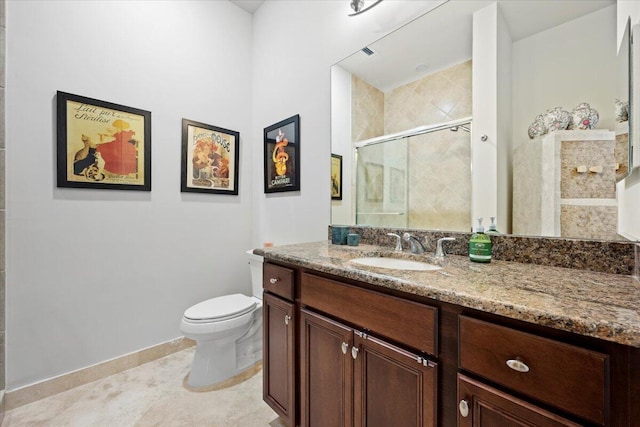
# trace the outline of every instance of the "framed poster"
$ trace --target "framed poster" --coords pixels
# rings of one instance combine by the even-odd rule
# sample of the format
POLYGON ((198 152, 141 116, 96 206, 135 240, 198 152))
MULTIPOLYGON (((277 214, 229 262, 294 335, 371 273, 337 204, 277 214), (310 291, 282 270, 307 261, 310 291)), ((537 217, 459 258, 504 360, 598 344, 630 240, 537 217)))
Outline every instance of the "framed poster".
POLYGON ((239 132, 189 120, 182 119, 182 156, 181 179, 181 192, 187 192, 238 195, 239 159, 239 132))
POLYGON ((151 112, 143 110, 58 91, 56 96, 57 108, 57 187, 151 191, 151 112))
POLYGON ((293 191, 300 191, 300 131, 299 126, 300 120, 299 115, 295 115, 264 129, 264 192, 267 193, 293 191))
POLYGON ((342 156, 335 154, 331 154, 331 200, 342 200, 342 156))

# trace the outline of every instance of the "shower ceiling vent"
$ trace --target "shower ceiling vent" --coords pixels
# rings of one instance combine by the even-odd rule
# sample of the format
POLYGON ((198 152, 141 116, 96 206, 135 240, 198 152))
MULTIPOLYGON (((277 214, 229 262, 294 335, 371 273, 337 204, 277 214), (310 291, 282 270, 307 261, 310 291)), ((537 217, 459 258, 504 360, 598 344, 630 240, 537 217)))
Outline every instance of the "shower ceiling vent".
POLYGON ((375 51, 373 50, 369 47, 365 47, 360 50, 365 53, 367 56, 371 56, 375 54, 375 51))

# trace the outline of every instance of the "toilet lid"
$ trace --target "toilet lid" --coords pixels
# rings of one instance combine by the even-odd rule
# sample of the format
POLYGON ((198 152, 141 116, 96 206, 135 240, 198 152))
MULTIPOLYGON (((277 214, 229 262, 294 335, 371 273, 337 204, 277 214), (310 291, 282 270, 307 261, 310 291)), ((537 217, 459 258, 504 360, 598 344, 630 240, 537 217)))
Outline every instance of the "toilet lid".
POLYGON ((191 320, 221 320, 227 318, 238 317, 253 310, 256 305, 256 299, 240 294, 233 294, 214 298, 201 302, 187 309, 184 314, 184 317, 191 320))

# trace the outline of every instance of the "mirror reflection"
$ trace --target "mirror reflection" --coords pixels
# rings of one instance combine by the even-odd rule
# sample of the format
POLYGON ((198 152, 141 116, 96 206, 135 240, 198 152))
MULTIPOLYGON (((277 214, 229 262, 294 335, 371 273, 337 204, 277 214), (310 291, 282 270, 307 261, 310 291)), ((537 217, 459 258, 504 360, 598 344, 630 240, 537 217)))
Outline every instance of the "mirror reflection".
POLYGON ((628 98, 628 76, 620 74, 616 37, 616 1, 573 2, 569 1, 453 1, 446 3, 332 67, 332 153, 342 155, 342 200, 332 200, 332 223, 463 231, 469 231, 475 222, 473 204, 496 191, 474 182, 484 163, 472 154, 487 136, 474 130, 474 113, 483 94, 478 64, 487 58, 473 58, 473 39, 495 34, 494 28, 473 29, 474 17, 497 4, 498 49, 508 53, 493 76, 482 76, 497 79, 502 104, 509 104, 510 117, 499 117, 496 133, 510 136, 498 148, 498 167, 508 179, 496 179, 495 186, 506 188, 505 213, 498 221, 500 231, 516 234, 606 239, 617 239, 616 183, 629 173, 628 121, 620 119, 628 98))

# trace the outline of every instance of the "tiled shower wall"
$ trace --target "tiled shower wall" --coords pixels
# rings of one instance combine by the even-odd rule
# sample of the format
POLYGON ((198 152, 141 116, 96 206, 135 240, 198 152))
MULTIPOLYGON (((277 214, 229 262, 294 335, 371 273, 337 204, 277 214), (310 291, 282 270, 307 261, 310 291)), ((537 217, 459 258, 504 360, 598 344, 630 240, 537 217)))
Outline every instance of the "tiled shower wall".
POLYGON ((5 365, 5 302, 6 266, 5 257, 6 251, 5 224, 6 214, 5 191, 5 160, 6 156, 5 133, 5 57, 6 50, 5 46, 6 32, 6 0, 0 0, 0 424, 4 416, 5 365))
MULTIPOLYGON (((400 216, 392 215, 397 211, 403 211, 386 195, 394 193, 387 185, 377 208, 358 199, 358 210, 367 212, 382 212, 386 214, 359 215, 357 220, 373 226, 422 228, 470 231, 471 202, 470 135, 462 130, 455 132, 444 130, 409 138, 408 149, 408 185, 406 215, 400 216)), ((355 76, 352 76, 352 141, 356 142, 379 136, 403 131, 420 126, 429 125, 470 117, 472 112, 472 64, 470 60, 430 74, 420 79, 384 93, 355 76)), ((381 159, 368 161, 385 165, 384 180, 391 178, 389 171, 394 169, 400 173, 405 173, 394 164, 397 156, 407 157, 407 153, 394 153, 395 146, 400 149, 401 144, 389 143, 389 149, 379 149, 381 159)), ((352 195, 358 193, 352 182, 352 195)))
POLYGON ((384 135, 384 112, 385 96, 383 92, 354 75, 352 75, 352 142, 357 142, 384 135))

